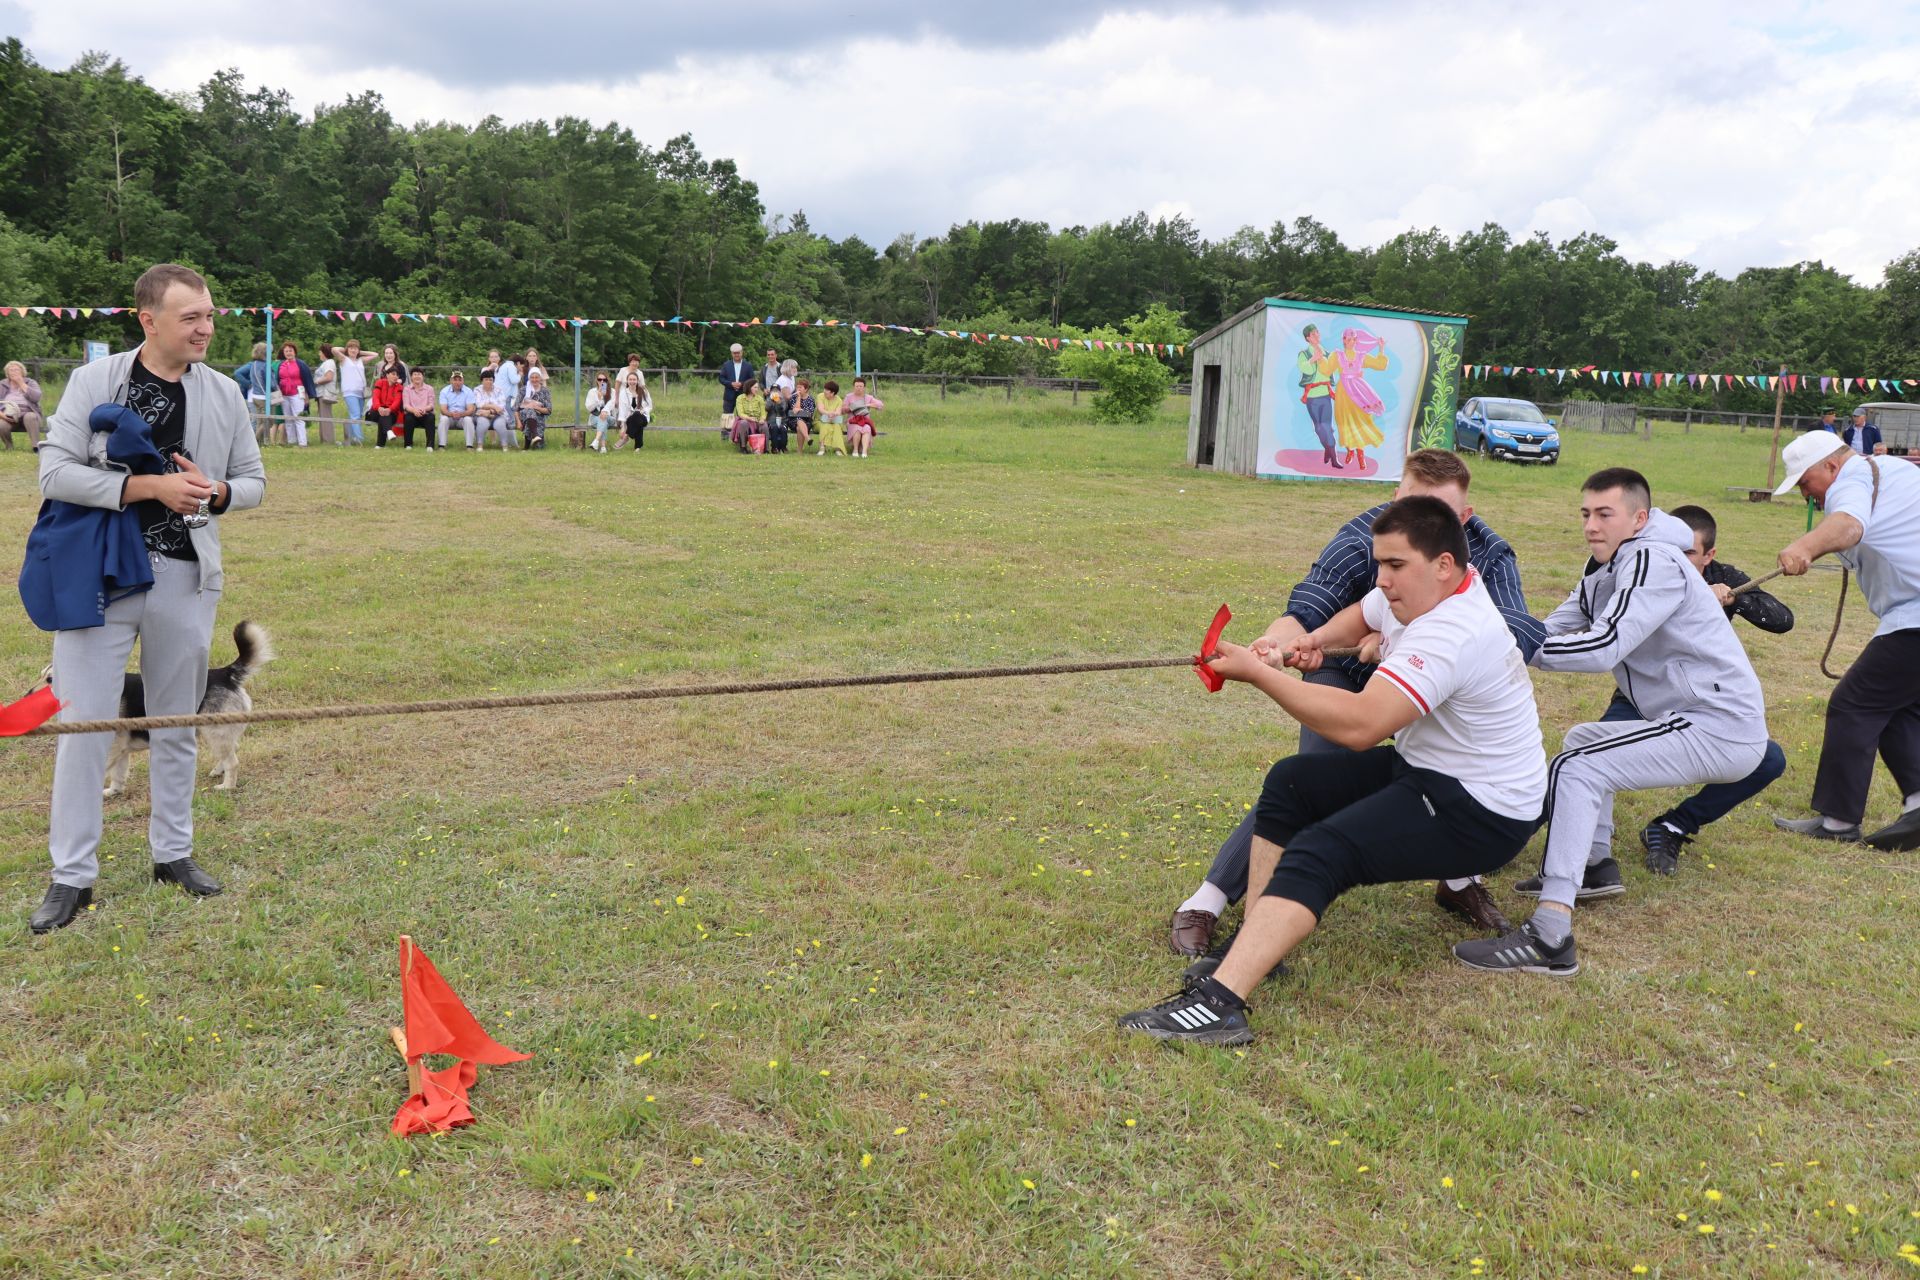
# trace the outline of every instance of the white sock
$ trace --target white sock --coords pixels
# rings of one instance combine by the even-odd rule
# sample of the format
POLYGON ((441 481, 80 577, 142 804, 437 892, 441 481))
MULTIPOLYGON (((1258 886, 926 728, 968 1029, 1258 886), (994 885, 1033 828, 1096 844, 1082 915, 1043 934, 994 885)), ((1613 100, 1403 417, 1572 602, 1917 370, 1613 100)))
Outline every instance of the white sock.
POLYGON ((1447 889, 1454 892, 1459 892, 1476 883, 1476 878, 1471 877, 1467 878, 1446 880, 1445 884, 1447 889))
POLYGON ((1201 911, 1218 916, 1223 913, 1228 904, 1228 898, 1224 892, 1210 882, 1203 881, 1198 890, 1188 899, 1179 906, 1179 911, 1201 911))
POLYGON ((1903 807, 1903 812, 1910 812, 1916 809, 1920 809, 1920 791, 1906 796, 1903 807))
POLYGON ((1844 831, 1849 829, 1854 825, 1829 816, 1823 816, 1822 824, 1825 829, 1831 831, 1844 831))

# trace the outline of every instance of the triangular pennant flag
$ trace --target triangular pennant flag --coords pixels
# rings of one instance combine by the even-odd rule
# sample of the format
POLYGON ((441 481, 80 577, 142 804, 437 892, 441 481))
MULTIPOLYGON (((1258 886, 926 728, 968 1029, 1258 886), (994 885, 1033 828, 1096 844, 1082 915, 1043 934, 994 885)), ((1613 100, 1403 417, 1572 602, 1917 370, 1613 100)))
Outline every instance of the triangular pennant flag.
POLYGON ((91 319, 93 313, 93 308, 81 308, 80 310, 83 317, 91 319))

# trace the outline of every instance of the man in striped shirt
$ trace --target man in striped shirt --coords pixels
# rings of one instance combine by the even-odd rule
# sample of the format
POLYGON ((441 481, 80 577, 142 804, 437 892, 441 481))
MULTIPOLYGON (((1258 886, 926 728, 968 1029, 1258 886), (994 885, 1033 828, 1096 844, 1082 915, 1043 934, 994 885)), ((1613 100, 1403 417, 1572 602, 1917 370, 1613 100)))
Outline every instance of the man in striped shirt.
MULTIPOLYGON (((1446 503, 1463 522, 1470 563, 1528 662, 1546 636, 1545 625, 1528 612, 1517 562, 1511 547, 1474 513, 1468 501, 1470 473, 1464 461, 1449 451, 1425 448, 1408 456, 1395 498, 1429 494, 1446 503)), ((1285 611, 1251 647, 1277 667, 1288 644, 1320 627, 1373 591, 1377 573, 1372 540, 1372 523, 1390 505, 1382 503, 1347 521, 1322 550, 1305 578, 1293 588, 1285 611)), ((1231 936, 1215 944, 1212 938, 1221 913, 1246 893, 1254 819, 1251 811, 1221 847, 1201 887, 1172 913, 1170 947, 1175 953, 1201 957, 1187 970, 1190 981, 1211 974, 1232 942, 1231 936)), ((1437 904, 1492 933, 1512 928, 1479 879, 1467 878, 1443 882, 1436 889, 1437 904)), ((1331 659, 1306 677, 1308 682, 1356 694, 1366 686, 1376 667, 1358 658, 1331 659)), ((1298 749, 1302 754, 1342 749, 1302 724, 1298 749)), ((1377 659, 1376 646, 1361 646, 1377 659)))

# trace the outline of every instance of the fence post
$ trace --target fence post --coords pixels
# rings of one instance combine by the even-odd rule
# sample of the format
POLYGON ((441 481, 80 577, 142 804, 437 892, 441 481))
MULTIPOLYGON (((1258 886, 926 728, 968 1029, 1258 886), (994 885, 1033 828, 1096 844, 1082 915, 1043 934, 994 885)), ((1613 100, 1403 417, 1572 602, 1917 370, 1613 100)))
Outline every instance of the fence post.
POLYGON ((941 374, 940 387, 940 397, 943 402, 947 397, 947 376, 944 372, 941 374))
POLYGON ((1006 379, 1006 401, 1010 404, 1012 399, 1013 379, 1010 377, 1006 379))
POLYGON ((1072 384, 1072 404, 1077 407, 1079 388, 1079 380, 1075 378, 1071 380, 1072 384))
POLYGON ((574 401, 573 426, 580 426, 582 401, 581 389, 582 341, 582 326, 574 322, 573 327, 574 349, 573 369, 574 381, 573 395, 574 401))
POLYGON ((1685 418, 1683 424, 1683 434, 1690 434, 1691 420, 1693 411, 1690 406, 1685 409, 1685 418))

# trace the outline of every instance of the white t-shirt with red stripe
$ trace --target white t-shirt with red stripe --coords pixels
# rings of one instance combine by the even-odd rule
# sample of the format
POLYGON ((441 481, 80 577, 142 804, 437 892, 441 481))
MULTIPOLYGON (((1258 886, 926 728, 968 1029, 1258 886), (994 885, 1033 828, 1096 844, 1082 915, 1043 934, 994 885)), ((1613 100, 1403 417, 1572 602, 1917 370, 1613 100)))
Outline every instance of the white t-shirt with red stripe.
POLYGON ((1382 660, 1373 679, 1385 679, 1416 705, 1421 715, 1395 736, 1395 748, 1410 765, 1451 775, 1483 806, 1505 816, 1528 821, 1542 814, 1547 782, 1547 764, 1540 721, 1527 667, 1505 622, 1472 567, 1459 588, 1430 611, 1404 624, 1395 619, 1385 595, 1377 588, 1362 599, 1365 622, 1383 636, 1382 660))

